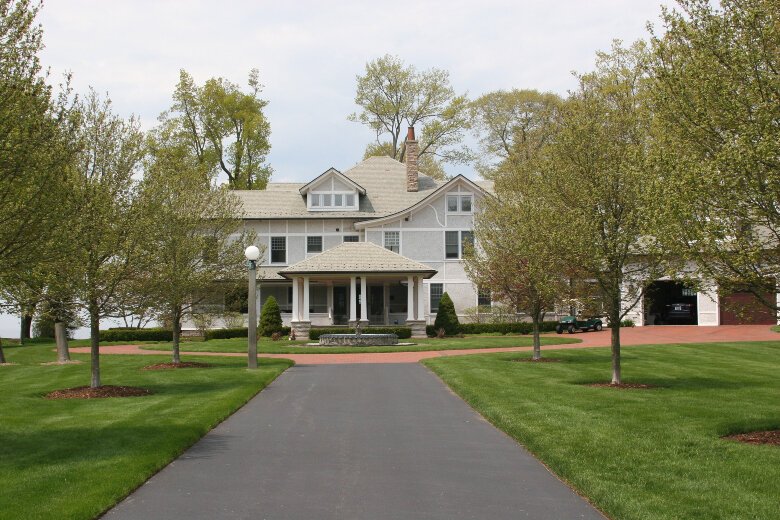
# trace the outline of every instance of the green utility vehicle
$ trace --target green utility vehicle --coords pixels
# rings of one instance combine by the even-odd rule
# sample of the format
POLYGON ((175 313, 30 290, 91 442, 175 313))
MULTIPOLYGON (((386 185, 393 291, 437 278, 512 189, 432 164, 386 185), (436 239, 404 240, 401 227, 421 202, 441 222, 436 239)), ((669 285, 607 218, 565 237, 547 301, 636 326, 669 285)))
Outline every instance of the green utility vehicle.
POLYGON ((603 321, 599 318, 590 318, 583 320, 579 320, 574 316, 566 316, 560 320, 556 327, 556 333, 561 334, 565 331, 572 335, 576 330, 587 331, 592 330, 595 331, 601 331, 603 328, 603 321))

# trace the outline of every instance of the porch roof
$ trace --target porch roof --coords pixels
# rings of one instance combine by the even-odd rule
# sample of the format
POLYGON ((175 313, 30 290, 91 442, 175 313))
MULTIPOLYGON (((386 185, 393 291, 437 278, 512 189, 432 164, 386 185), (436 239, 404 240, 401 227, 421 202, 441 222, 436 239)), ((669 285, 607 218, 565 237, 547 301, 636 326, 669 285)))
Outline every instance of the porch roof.
POLYGON ((371 242, 348 242, 327 250, 279 271, 278 274, 288 279, 295 275, 338 274, 345 275, 355 275, 375 273, 388 274, 423 275, 426 279, 433 276, 438 272, 429 266, 410 259, 371 242))

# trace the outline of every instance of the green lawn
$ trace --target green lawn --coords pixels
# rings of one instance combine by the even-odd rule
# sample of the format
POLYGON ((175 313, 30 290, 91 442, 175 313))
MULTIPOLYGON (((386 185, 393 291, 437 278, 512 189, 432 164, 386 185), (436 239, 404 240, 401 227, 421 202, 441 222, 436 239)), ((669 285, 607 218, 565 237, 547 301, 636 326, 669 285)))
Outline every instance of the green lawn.
POLYGON ((563 362, 539 364, 510 362, 519 354, 499 354, 438 358, 423 362, 490 422, 517 439, 555 472, 614 519, 775 519, 780 517, 780 447, 747 445, 720 439, 723 435, 751 430, 780 428, 780 343, 731 343, 629 347, 623 350, 624 381, 654 384, 662 388, 647 390, 622 390, 585 387, 582 383, 609 381, 610 372, 609 349, 564 350, 545 353, 563 362))
POLYGON ((42 397, 51 390, 89 384, 88 355, 73 355, 86 362, 81 365, 41 366, 41 362, 54 360, 53 343, 29 346, 6 346, 6 357, 17 365, 0 367, 0 519, 92 519, 124 497, 242 405, 289 366, 290 361, 262 359, 259 371, 246 371, 245 360, 234 358, 198 359, 216 366, 212 368, 153 371, 141 370, 145 365, 168 360, 167 356, 101 356, 103 384, 142 386, 155 393, 149 397, 81 400, 47 400, 42 397))
MULTIPOLYGON (((272 341, 268 338, 258 338, 258 351, 262 353, 279 353, 283 354, 300 353, 334 354, 339 353, 372 352, 399 352, 445 350, 456 349, 475 349, 505 347, 532 346, 532 336, 507 336, 475 335, 462 338, 454 338, 436 339, 432 338, 399 340, 403 342, 412 342, 416 344, 407 346, 361 347, 305 347, 306 342, 284 340, 272 341)), ((247 352, 247 338, 233 338, 200 342, 185 342, 181 344, 181 351, 198 352, 247 352)), ((552 335, 542 337, 542 346, 546 346, 580 342, 580 339, 552 335)), ((171 343, 146 343, 140 348, 151 350, 171 350, 171 343)))

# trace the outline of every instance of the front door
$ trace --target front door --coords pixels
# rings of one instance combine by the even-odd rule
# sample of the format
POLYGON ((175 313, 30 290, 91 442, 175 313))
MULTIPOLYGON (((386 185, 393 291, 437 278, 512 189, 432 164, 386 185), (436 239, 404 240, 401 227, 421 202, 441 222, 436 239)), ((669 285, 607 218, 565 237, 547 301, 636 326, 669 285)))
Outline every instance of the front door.
POLYGON ((348 289, 346 286, 333 286, 333 321, 334 325, 346 325, 348 322, 348 299, 347 301, 348 289))

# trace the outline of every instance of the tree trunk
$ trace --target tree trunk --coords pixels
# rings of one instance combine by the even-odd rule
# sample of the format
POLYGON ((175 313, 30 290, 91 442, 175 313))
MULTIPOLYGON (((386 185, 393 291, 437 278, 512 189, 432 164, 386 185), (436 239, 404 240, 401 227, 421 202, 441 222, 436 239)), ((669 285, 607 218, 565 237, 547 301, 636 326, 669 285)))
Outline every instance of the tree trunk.
POLYGON ((3 349, 2 344, 2 339, 0 336, 0 364, 5 364, 6 362, 6 358, 5 358, 3 349))
POLYGON ((532 317, 533 339, 533 359, 537 360, 541 359, 541 353, 540 330, 540 316, 538 312, 534 312, 532 317))
POLYGON ((55 335, 55 339, 57 347, 57 359, 59 363, 70 361, 67 333, 65 323, 61 321, 57 321, 54 325, 55 335))
POLYGON ((612 384, 621 384, 620 344, 620 312, 619 301, 616 310, 611 311, 609 316, 611 332, 611 343, 612 365, 612 384))
POLYGON ((91 349, 91 388, 97 388, 101 386, 100 376, 99 353, 99 319, 97 302, 92 301, 89 305, 90 323, 90 337, 91 341, 90 345, 91 349))
POLYGON ((172 360, 175 365, 181 363, 180 356, 179 341, 180 343, 181 317, 181 312, 180 307, 176 306, 172 313, 172 325, 173 345, 172 349, 173 353, 173 357, 172 360))
POLYGON ((23 309, 20 315, 20 344, 24 344, 26 340, 31 338, 31 331, 32 321, 33 317, 31 312, 29 312, 27 308, 23 308, 23 309))

